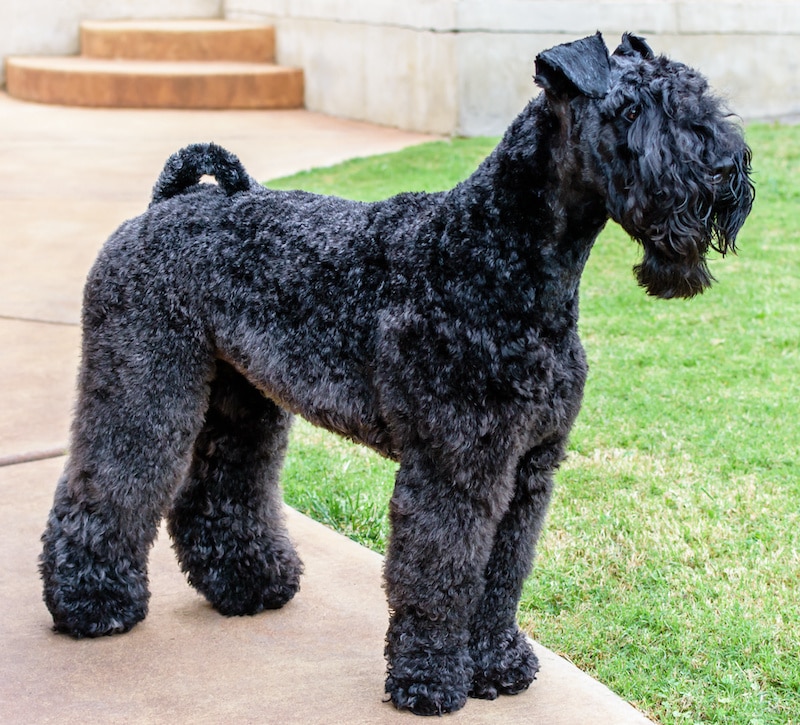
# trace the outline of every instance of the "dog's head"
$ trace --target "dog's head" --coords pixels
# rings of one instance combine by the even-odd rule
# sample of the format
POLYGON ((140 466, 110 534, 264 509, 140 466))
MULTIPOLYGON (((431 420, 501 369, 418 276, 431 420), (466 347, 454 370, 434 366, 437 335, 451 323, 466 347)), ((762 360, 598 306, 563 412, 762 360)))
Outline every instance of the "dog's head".
POLYGON ((735 249, 735 238, 751 209, 755 191, 749 175, 751 154, 740 129, 709 89, 706 80, 694 69, 654 54, 643 39, 627 34, 611 56, 599 34, 545 51, 536 58, 536 78, 563 127, 565 136, 594 139, 591 149, 582 149, 581 175, 604 195, 609 216, 643 245, 644 258, 634 269, 639 282, 650 294, 664 298, 692 296, 704 290, 713 280, 705 259, 710 248, 724 254, 735 249))

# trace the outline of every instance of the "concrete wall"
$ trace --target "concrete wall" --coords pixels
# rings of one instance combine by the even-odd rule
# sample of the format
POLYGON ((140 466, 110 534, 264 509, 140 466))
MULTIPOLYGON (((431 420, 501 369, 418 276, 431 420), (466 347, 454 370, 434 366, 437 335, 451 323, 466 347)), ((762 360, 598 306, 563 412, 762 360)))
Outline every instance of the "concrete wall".
POLYGON ((625 29, 645 35, 656 50, 700 68, 737 113, 747 118, 800 114, 800 0, 0 0, 0 58, 17 54, 65 54, 78 52, 78 25, 81 19, 221 17, 273 22, 277 25, 278 61, 304 68, 306 72, 306 105, 312 110, 415 130, 470 135, 499 133, 537 91, 531 80, 535 55, 542 49, 601 30, 612 49, 625 29))
POLYGON ((601 30, 612 50, 624 30, 645 34, 653 48, 701 69, 736 112, 746 118, 800 114, 800 2, 796 0, 235 0, 224 0, 224 15, 237 19, 266 20, 276 23, 279 61, 306 69, 306 102, 309 109, 416 130, 470 135, 499 133, 536 91, 531 79, 535 54, 544 48, 601 30))
POLYGON ((223 9, 222 0, 0 0, 0 83, 5 81, 3 58, 12 55, 53 55, 76 54, 79 49, 79 23, 85 19, 159 18, 165 17, 178 18, 221 17, 223 9))

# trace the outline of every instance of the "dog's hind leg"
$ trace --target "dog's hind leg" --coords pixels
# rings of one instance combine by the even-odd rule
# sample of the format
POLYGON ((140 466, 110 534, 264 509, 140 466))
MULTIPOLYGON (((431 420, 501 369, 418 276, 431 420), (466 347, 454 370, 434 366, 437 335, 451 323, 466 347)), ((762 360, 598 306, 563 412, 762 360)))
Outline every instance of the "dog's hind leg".
POLYGON ((92 637, 126 631, 146 616, 149 599, 146 559, 173 491, 188 469, 193 442, 201 427, 207 404, 208 380, 213 359, 195 340, 187 340, 183 331, 173 332, 131 325, 128 319, 114 318, 104 312, 98 320, 86 319, 77 406, 68 458, 42 540, 44 549, 39 561, 46 603, 53 617, 55 630, 79 637, 92 637))
POLYGON ((292 416, 267 399, 242 376, 226 363, 218 361, 216 376, 212 384, 209 408, 203 429, 196 441, 191 469, 168 514, 168 527, 182 568, 191 583, 217 610, 226 615, 243 615, 280 607, 292 598, 298 589, 302 565, 286 532, 278 479, 285 452, 292 416))
POLYGON ((524 581, 530 571, 537 539, 541 531, 553 486, 553 454, 556 448, 535 449, 522 458, 518 469, 514 497, 497 530, 490 558, 485 571, 485 587, 482 599, 473 617, 471 628, 470 652, 475 666, 470 696, 493 700, 500 694, 516 694, 528 688, 539 669, 538 661, 527 638, 519 629, 516 622, 516 613, 524 581))

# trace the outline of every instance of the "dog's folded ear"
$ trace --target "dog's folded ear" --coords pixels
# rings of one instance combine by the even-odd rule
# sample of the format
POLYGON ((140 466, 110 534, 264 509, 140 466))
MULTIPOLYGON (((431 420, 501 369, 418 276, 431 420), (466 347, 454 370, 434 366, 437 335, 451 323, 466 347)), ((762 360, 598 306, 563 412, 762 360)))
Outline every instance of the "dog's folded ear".
POLYGON ((622 42, 614 52, 614 56, 619 56, 632 57, 637 55, 646 60, 652 60, 655 56, 654 52, 643 38, 629 33, 624 33, 622 37, 622 42))
POLYGON ((538 54, 535 65, 536 71, 535 82, 547 92, 559 96, 566 95, 572 97, 581 94, 591 98, 603 98, 610 88, 610 66, 608 50, 599 31, 594 35, 569 43, 557 46, 538 54))

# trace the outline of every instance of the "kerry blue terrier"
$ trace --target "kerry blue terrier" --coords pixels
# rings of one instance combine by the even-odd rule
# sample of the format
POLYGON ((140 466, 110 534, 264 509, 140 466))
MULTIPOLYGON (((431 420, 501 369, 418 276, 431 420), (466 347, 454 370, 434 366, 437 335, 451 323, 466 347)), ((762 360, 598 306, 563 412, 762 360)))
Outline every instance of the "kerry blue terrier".
POLYGON ((70 452, 43 538, 44 597, 58 631, 88 637, 127 631, 147 614, 147 557, 160 519, 166 514, 178 559, 190 582, 223 614, 242 615, 282 606, 296 593, 302 568, 283 523, 278 479, 293 413, 399 461, 390 510, 392 533, 384 569, 391 618, 386 641, 387 692, 394 705, 424 715, 462 708, 468 696, 488 698, 525 691, 538 671, 538 662, 514 619, 569 430, 580 408, 587 367, 577 331, 579 281, 591 247, 609 217, 619 223, 644 249, 634 274, 648 293, 664 298, 691 297, 711 284, 707 251, 729 252, 753 202, 749 148, 699 73, 654 53, 642 39, 627 34, 611 56, 599 34, 542 52, 536 60, 536 81, 543 90, 514 121, 497 147, 470 178, 448 192, 404 194, 373 204, 263 188, 249 178, 236 158, 214 144, 189 146, 169 159, 147 211, 112 234, 89 275, 84 299, 82 364, 70 452), (219 185, 197 183, 206 172, 215 175, 219 185))

